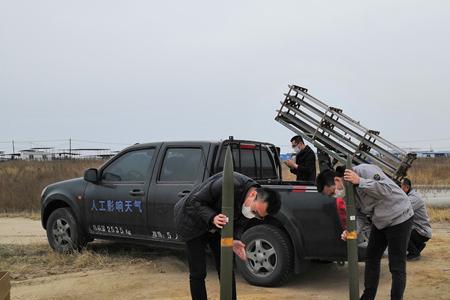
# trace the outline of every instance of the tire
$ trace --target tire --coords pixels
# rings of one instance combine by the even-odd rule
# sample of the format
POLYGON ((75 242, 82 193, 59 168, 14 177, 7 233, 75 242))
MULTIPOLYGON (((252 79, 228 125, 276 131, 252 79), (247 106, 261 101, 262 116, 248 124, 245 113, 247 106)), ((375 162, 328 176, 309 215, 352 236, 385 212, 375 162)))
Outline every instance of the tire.
POLYGON ((59 208, 52 212, 48 219, 46 228, 48 241, 52 249, 60 253, 65 253, 69 252, 78 251, 82 249, 87 243, 85 239, 80 232, 80 230, 73 213, 70 208, 59 208))
POLYGON ((294 263, 293 253, 290 241, 286 234, 280 229, 271 225, 257 225, 247 230, 242 237, 242 241, 246 246, 247 260, 243 261, 238 258, 236 260, 237 267, 244 278, 252 285, 272 287, 279 286, 288 279, 292 272, 294 263))

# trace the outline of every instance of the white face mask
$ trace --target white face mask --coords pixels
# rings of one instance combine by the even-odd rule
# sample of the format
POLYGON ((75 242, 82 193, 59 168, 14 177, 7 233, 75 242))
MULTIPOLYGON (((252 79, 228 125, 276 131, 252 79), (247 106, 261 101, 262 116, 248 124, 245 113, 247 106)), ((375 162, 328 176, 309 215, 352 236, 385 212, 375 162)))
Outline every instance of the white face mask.
POLYGON ((344 198, 346 195, 346 191, 344 186, 343 189, 338 189, 336 188, 335 192, 333 196, 333 197, 338 198, 344 198))
POLYGON ((296 154, 298 154, 301 150, 297 147, 296 147, 293 149, 296 154))
POLYGON ((244 205, 242 207, 242 213, 246 218, 251 219, 256 217, 256 215, 251 211, 251 207, 248 207, 244 205))

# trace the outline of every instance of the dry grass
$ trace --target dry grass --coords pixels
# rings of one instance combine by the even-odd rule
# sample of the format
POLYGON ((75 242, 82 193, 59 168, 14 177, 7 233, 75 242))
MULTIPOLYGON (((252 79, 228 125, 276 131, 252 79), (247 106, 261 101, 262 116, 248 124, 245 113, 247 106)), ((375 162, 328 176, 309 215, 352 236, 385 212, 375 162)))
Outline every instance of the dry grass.
POLYGON ((412 180, 413 184, 420 185, 450 185, 450 158, 420 158, 413 162, 413 166, 411 168, 408 173, 408 177, 412 180))
POLYGON ((445 208, 433 207, 428 207, 427 209, 431 222, 431 223, 442 222, 450 222, 450 208, 446 207, 445 208))
POLYGON ((5 212, 0 212, 0 218, 13 218, 22 217, 34 220, 40 220, 41 218, 41 216, 40 211, 27 211, 5 212))
POLYGON ((52 251, 48 245, 42 244, 30 244, 26 245, 0 245, 0 255, 2 259, 0 262, 0 269, 9 271, 13 280, 21 280, 50 275, 78 271, 84 268, 102 268, 112 263, 109 257, 87 251, 82 253, 68 254, 59 254, 52 251))
POLYGON ((93 167, 97 167, 104 161, 96 160, 59 160, 55 161, 40 162, 38 161, 10 161, 0 163, 0 212, 6 213, 10 213, 26 211, 32 214, 40 211, 40 196, 42 189, 47 185, 59 181, 82 176, 86 168, 93 167))
POLYGON ((161 267, 159 263, 155 262, 163 256, 171 255, 181 260, 182 253, 172 250, 166 250, 163 252, 142 246, 130 245, 115 243, 105 243, 93 243, 81 252, 61 254, 54 252, 47 244, 29 244, 25 245, 5 244, 0 244, 0 270, 6 270, 10 272, 12 280, 17 281, 51 275, 107 268, 132 264, 143 264, 155 269, 156 272, 160 272, 161 267))
MULTIPOLYGON (((0 163, 0 211, 3 215, 13 216, 18 211, 22 217, 24 212, 33 218, 39 218, 40 202, 40 194, 43 188, 48 184, 63 180, 82 176, 85 169, 92 167, 97 167, 103 163, 103 161, 97 160, 86 161, 80 160, 62 160, 60 161, 35 162, 25 161, 12 161, 0 163)), ((409 176, 415 185, 450 185, 450 158, 422 158, 415 161, 409 173, 409 176)), ((289 170, 283 163, 283 180, 287 181, 291 181, 295 180, 295 175, 289 172, 289 170)))
POLYGON ((296 179, 296 175, 291 173, 289 169, 286 165, 283 164, 282 167, 282 177, 283 181, 295 181, 296 179))

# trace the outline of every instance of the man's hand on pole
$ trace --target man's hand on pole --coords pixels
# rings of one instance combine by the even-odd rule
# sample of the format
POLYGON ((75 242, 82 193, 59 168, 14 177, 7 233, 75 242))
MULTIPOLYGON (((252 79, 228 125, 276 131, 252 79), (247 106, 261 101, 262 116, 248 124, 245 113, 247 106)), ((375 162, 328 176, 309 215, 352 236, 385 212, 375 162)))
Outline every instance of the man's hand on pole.
POLYGON ((352 170, 346 169, 344 175, 344 180, 350 182, 355 185, 358 185, 360 181, 360 178, 358 174, 352 170))
POLYGON ((217 228, 221 229, 227 224, 229 220, 227 216, 223 214, 217 214, 213 219, 213 223, 217 228))
POLYGON ((246 255, 245 244, 243 243, 239 240, 233 240, 233 250, 236 255, 242 260, 246 260, 246 255))

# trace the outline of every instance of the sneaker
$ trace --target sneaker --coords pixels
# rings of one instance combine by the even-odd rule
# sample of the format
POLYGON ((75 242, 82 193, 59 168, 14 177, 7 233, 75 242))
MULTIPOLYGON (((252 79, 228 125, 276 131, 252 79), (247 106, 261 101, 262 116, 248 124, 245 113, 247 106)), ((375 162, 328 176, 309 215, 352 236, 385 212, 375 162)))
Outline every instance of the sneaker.
POLYGON ((418 255, 407 255, 407 261, 416 261, 420 260, 420 256, 421 258, 420 254, 416 254, 418 255))

